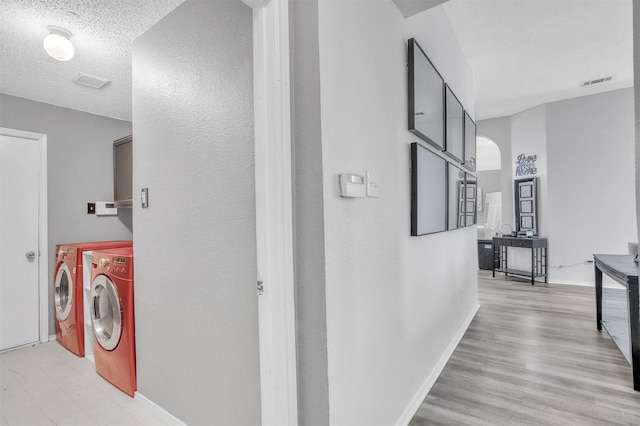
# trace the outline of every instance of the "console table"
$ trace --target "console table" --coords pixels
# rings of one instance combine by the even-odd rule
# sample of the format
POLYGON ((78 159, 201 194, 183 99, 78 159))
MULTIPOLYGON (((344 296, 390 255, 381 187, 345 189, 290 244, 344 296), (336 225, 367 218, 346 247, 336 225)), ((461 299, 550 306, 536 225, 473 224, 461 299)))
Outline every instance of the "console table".
POLYGON ((501 272, 508 276, 511 275, 530 278, 532 286, 537 278, 544 278, 544 282, 547 283, 547 251, 548 247, 547 238, 533 237, 523 238, 502 236, 504 237, 494 237, 492 241, 494 261, 493 270, 493 278, 496 272, 501 272), (531 253, 531 267, 530 271, 521 270, 509 268, 508 263, 508 247, 530 249, 531 253))
POLYGON ((640 391, 640 321, 639 314, 640 308, 638 274, 639 270, 633 255, 612 255, 594 254, 596 309, 597 329, 601 331, 603 326, 632 366, 633 382, 634 390, 640 391), (618 290, 608 288, 603 292, 603 272, 625 288, 618 290), (603 321, 603 298, 608 311, 603 321))

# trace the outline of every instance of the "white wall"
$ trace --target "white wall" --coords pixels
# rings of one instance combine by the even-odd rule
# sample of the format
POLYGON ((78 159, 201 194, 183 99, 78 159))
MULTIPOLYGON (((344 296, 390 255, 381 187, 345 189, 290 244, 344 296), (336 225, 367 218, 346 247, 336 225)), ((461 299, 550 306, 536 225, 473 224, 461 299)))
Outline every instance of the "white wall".
MULTIPOLYGON (((638 231, 640 232, 640 144, 640 72, 634 72, 634 79, 635 129, 635 159, 636 207, 636 222, 638 231)), ((637 4, 633 4, 633 46, 634 66, 635 70, 640 70, 640 8, 637 4)), ((635 241, 640 241, 639 235, 635 241)))
MULTIPOLYGON (((514 224, 513 183, 516 157, 521 153, 538 156, 537 164, 539 181, 538 191, 540 234, 549 238, 549 280, 556 283, 593 284, 593 265, 586 262, 596 253, 627 253, 627 242, 637 240, 634 191, 634 116, 633 89, 629 88, 545 104, 510 117, 479 121, 478 132, 490 137, 500 145, 504 160, 506 150, 511 150, 508 162, 503 162, 502 177, 511 181, 508 187, 503 179, 503 217, 512 218, 510 223, 514 224), (505 129, 510 129, 511 135, 507 139, 505 129)), ((519 253, 509 259, 528 264, 527 253, 519 253)))
POLYGON ((336 425, 390 425, 400 421, 414 398, 423 397, 420 392, 477 303, 477 248, 475 227, 421 237, 410 237, 410 198, 409 143, 417 139, 407 131, 407 38, 415 37, 473 116, 473 82, 471 70, 441 7, 436 7, 405 21, 397 8, 389 1, 334 1, 319 3, 320 74, 322 109, 322 142, 324 197, 328 365, 330 422, 336 425), (364 173, 366 169, 376 172, 381 186, 382 198, 343 199, 338 196, 337 174, 344 172, 364 173))
MULTIPOLYGON (((545 106, 543 105, 522 112, 511 117, 511 162, 512 178, 515 180, 533 177, 537 177, 537 207, 538 211, 537 218, 538 226, 536 231, 542 236, 546 236, 548 232, 548 218, 545 212, 547 204, 547 136, 546 125, 545 106), (536 174, 530 175, 516 176, 517 165, 515 163, 520 154, 528 156, 536 156, 535 166, 537 170, 536 174)), ((516 224, 514 219, 514 231, 516 228, 516 224)))
POLYGON ((551 261, 553 265, 575 266, 551 269, 552 282, 593 283, 593 266, 584 262, 592 258, 594 253, 627 254, 627 242, 636 240, 634 140, 634 93, 630 88, 546 104, 548 191, 548 202, 543 215, 547 218, 551 261))
POLYGON ((138 392, 186 423, 196 425, 255 425, 260 423, 260 397, 257 296, 256 289, 255 189, 253 127, 252 10, 240 1, 190 1, 182 4, 133 43, 133 71, 135 279, 138 392), (149 187, 149 208, 143 210, 137 201, 142 187, 149 187))
MULTIPOLYGON (((87 202, 113 200, 113 141, 131 134, 131 123, 12 96, 0 93, 0 126, 39 133, 47 134, 48 188, 48 213, 49 289, 53 288, 55 244, 86 241, 132 239, 132 218, 131 209, 120 209, 117 217, 100 217, 87 214, 87 202)), ((54 311, 50 308, 49 323, 49 334, 55 334, 54 311)), ((49 291, 49 306, 53 306, 53 293, 49 291)))
POLYGON ((303 426, 329 425, 329 403, 328 396, 325 255, 324 233, 322 144, 321 123, 318 15, 318 2, 314 0, 290 1, 290 54, 292 98, 292 136, 294 177, 293 182, 293 194, 296 315, 297 383, 299 424, 303 426))

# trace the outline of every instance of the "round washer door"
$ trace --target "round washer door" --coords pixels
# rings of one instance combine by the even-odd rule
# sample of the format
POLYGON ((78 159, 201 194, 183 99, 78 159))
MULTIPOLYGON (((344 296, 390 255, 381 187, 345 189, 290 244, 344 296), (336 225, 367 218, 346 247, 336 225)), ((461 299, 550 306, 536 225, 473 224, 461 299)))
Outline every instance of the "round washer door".
POLYGON ((73 292, 74 288, 70 272, 66 264, 62 263, 57 272, 54 287, 54 301, 56 314, 56 318, 60 321, 63 321, 67 319, 72 309, 74 292, 73 292))
POLYGON ((90 295, 92 327, 96 339, 100 346, 106 350, 110 351, 116 348, 119 342, 122 331, 122 319, 120 301, 116 287, 110 279, 104 275, 99 275, 92 283, 90 295))

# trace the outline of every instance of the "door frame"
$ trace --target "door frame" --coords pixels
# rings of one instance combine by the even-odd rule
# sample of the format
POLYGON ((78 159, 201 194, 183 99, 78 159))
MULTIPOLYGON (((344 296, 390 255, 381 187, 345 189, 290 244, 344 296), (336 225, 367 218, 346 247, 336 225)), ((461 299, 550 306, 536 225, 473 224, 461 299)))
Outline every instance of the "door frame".
POLYGON ((38 141, 40 153, 39 164, 39 177, 38 238, 38 287, 39 309, 39 341, 42 343, 49 341, 49 298, 48 243, 48 228, 47 205, 48 201, 47 194, 47 135, 14 129, 0 127, 0 135, 38 141))
POLYGON ((291 134, 291 106, 289 52, 289 0, 241 0, 253 9, 254 120, 255 161, 257 281, 264 284, 258 292, 261 401, 262 426, 276 425, 293 426, 298 424, 295 304, 293 246, 292 157, 291 134))

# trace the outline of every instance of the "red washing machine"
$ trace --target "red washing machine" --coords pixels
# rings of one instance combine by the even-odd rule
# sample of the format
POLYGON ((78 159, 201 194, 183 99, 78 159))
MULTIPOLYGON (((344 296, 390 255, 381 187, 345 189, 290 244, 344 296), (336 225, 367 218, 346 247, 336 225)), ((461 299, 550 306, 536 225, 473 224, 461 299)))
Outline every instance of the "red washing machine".
POLYGON ((94 349, 95 366, 97 373, 118 388, 132 397, 136 390, 135 316, 134 312, 133 265, 133 248, 122 248, 94 251, 92 263, 90 302, 92 325, 95 338, 94 349))
POLYGON ((56 263, 54 274, 54 299, 55 321, 57 340, 67 349, 80 357, 84 357, 84 327, 82 254, 87 251, 109 248, 122 247, 132 247, 132 240, 121 240, 117 241, 107 241, 61 244, 57 245, 55 253, 56 263))

